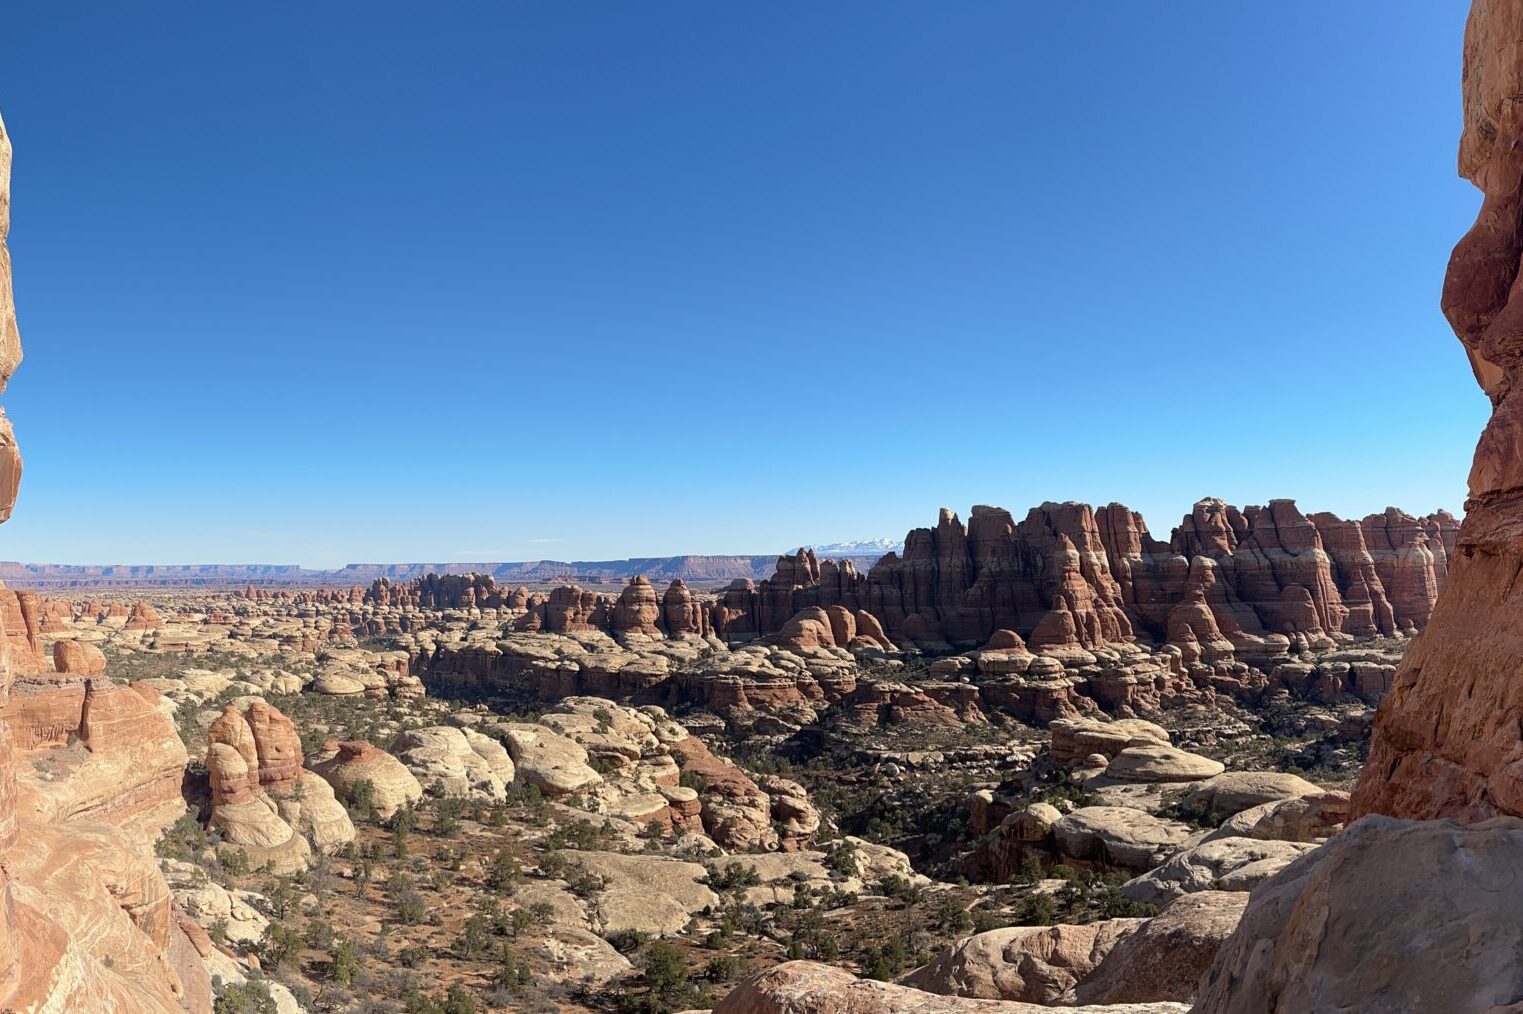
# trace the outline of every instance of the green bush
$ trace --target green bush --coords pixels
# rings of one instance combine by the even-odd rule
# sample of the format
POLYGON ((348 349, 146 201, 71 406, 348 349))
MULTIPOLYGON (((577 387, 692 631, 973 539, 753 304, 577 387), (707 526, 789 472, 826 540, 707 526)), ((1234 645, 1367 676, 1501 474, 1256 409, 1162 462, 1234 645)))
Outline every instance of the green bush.
POLYGON ((267 926, 258 949, 262 966, 269 970, 275 970, 285 967, 292 967, 298 963, 305 947, 305 943, 300 933, 278 921, 274 921, 267 926))
POLYGON ((1015 925, 1026 926, 1044 926, 1056 924, 1056 904, 1052 896, 1044 891, 1028 895, 1015 910, 1015 925))

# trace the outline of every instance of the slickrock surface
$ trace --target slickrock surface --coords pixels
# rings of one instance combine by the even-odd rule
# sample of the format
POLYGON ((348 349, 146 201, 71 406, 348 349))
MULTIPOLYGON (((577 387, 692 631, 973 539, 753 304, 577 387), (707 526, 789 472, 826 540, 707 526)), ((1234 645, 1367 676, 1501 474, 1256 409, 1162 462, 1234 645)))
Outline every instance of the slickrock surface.
POLYGON ((1237 837, 1217 837, 1210 841, 1181 851, 1160 866, 1128 882, 1122 889, 1126 897, 1137 902, 1162 906, 1182 896, 1209 890, 1247 892, 1300 856, 1315 847, 1311 844, 1237 837))
POLYGON ((1219 948, 1237 926, 1250 897, 1245 892, 1211 890, 1182 896, 1165 906, 1158 916, 1144 920, 1115 944, 1096 968, 1077 985, 1070 999, 1079 1004, 1146 1003, 1152 998, 1171 998, 1185 1003, 1194 999, 1203 973, 1210 967, 1219 948))
POLYGON ((943 995, 947 995, 1050 1005, 1074 989, 1077 983, 1092 973, 1119 940, 1139 927, 1141 919, 1120 919, 1088 924, 1083 926, 1013 927, 977 934, 940 953, 932 961, 899 980, 900 984, 943 995))
POLYGON ((1190 829, 1182 823, 1154 816, 1142 810, 1110 806, 1090 806, 1077 809, 1056 821, 1052 830, 1058 850, 1065 856, 1079 860, 1101 862, 1128 870, 1143 871, 1155 867, 1181 848, 1190 837, 1190 829))
POLYGON ((1205 891, 1178 898, 1155 917, 1110 919, 1082 926, 1014 927, 976 934, 939 953, 931 962, 898 980, 903 985, 939 994, 1065 1007, 1074 1004, 1154 1003, 1160 1001, 1193 1001, 1198 983, 1222 943, 1236 927, 1249 895, 1233 891, 1205 891))
POLYGON ((1516 0, 1477 0, 1472 5, 1464 41, 1464 126, 1458 167, 1485 195, 1477 220, 1452 253, 1441 303, 1472 364, 1478 383, 1492 402, 1492 416, 1478 444, 1470 475, 1466 517, 1450 555, 1449 574, 1426 631, 1403 659, 1391 692, 1376 718, 1370 757, 1353 797, 1354 814, 1380 813, 1413 818, 1455 817, 1476 821, 1496 814, 1523 815, 1523 734, 1515 717, 1523 707, 1523 685, 1516 665, 1523 653, 1523 586, 1516 578, 1523 565, 1523 396, 1512 391, 1523 372, 1519 339, 1523 302, 1516 285, 1523 248, 1523 108, 1515 97, 1523 92, 1523 5, 1516 0))
POLYGON ((502 801, 515 776, 514 763, 502 744, 474 730, 440 726, 408 731, 398 737, 391 750, 415 775, 426 792, 435 795, 502 801))
POLYGON ((348 801, 355 799, 355 790, 361 783, 369 783, 372 806, 381 817, 388 818, 419 801, 423 795, 423 789, 418 780, 404 764, 389 753, 365 742, 347 741, 331 744, 324 750, 325 758, 313 763, 312 769, 331 785, 338 798, 348 801))
MULTIPOLYGON (((806 961, 793 961, 779 965, 740 984, 713 1008, 713 1014, 1042 1014, 1053 1008, 1022 1002, 1005 1002, 943 996, 893 984, 855 978, 848 972, 830 966, 806 961)), ((1080 1014, 1184 1014, 1190 1009, 1186 1004, 1166 1003, 1107 1005, 1063 1008, 1080 1014)))
POLYGON ((1320 848, 1305 855, 1254 892, 1235 934, 1219 949, 1196 1010, 1203 1014, 1379 1009, 1406 1012, 1463 1012, 1501 1010, 1523 1001, 1523 965, 1517 960, 1523 937, 1516 913, 1523 900, 1523 821, 1504 817, 1465 827, 1450 821, 1414 822, 1373 815, 1361 820, 1320 848))

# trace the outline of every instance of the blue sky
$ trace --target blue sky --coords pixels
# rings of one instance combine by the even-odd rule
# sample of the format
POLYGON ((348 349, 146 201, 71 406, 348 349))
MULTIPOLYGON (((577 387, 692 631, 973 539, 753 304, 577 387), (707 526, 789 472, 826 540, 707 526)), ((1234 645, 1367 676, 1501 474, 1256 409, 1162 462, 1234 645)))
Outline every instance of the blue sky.
POLYGON ((70 562, 304 562, 563 558, 776 551, 804 542, 892 535, 981 501, 1023 510, 1046 499, 1124 500, 1161 535, 1206 494, 1246 503, 1293 495, 1308 510, 1457 509, 1486 406, 1436 305, 1445 261, 1479 199, 1455 174, 1462 1, 1394 0, 1323 3, 875 3, 463 4, 286 4, 27 5, 8 13, 0 103, 16 148, 11 243, 26 360, 4 397, 27 459, 21 501, 0 542, 0 558, 70 562))

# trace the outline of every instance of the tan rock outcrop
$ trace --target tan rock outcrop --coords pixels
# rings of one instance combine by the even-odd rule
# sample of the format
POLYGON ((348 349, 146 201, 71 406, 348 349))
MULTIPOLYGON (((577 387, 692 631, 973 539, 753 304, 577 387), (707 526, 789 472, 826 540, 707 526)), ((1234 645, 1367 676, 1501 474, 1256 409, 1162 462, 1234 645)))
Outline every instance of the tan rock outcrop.
POLYGON ((346 802, 353 801, 356 785, 370 783, 372 804, 378 815, 387 820, 403 809, 413 806, 422 799, 423 789, 415 776, 397 758, 367 742, 359 741, 346 741, 331 744, 332 756, 313 764, 311 768, 332 786, 337 797, 346 802))
POLYGON ((1238 925, 1250 897, 1244 892, 1211 890, 1182 896, 1167 905, 1157 916, 1145 920, 1113 946, 1092 973, 1079 982, 1071 997, 1078 1004, 1130 1004, 1172 1000, 1187 1003, 1195 998, 1201 976, 1210 968, 1222 943, 1229 938, 1238 925))
POLYGON ((441 726, 401 732, 391 750, 416 776, 426 792, 438 796, 479 799, 485 801, 502 801, 515 776, 514 764, 506 749, 498 742, 473 730, 441 726))
POLYGON ((145 600, 134 603, 128 616, 124 630, 136 630, 149 631, 158 629, 164 625, 162 620, 153 605, 145 600))
POLYGON ((1523 893, 1523 820, 1502 817, 1468 827, 1449 821, 1411 822, 1376 815, 1361 820, 1323 846, 1304 855, 1255 891, 1234 934, 1220 949, 1202 985, 1197 1014, 1289 1014, 1302 1011, 1383 1010, 1428 1014, 1437 1011, 1502 1011, 1523 1002, 1523 965, 1516 960, 1523 937, 1516 915, 1523 893))
POLYGON ((1079 926, 1011 927, 975 934, 940 952, 931 962, 899 979, 900 984, 939 994, 997 1000, 1011 1000, 1047 1005, 1064 996, 1095 969, 1120 939, 1141 925, 1141 919, 1115 919, 1079 926))
MULTIPOLYGON (((858 978, 840 968, 808 961, 788 961, 742 981, 713 1008, 713 1014, 1047 1014, 1052 1008, 1036 1004, 943 996, 899 985, 858 978)), ((1185 1014, 1190 1009, 1184 1004, 1166 1002, 1063 1008, 1076 1014, 1185 1014)))
POLYGON ((325 780, 304 769, 299 737, 289 719, 264 701, 253 701, 242 711, 231 705, 208 727, 207 769, 213 798, 209 823, 220 830, 224 849, 243 849, 253 866, 285 872, 306 868, 313 850, 332 854, 354 839, 356 833, 347 812, 325 780))

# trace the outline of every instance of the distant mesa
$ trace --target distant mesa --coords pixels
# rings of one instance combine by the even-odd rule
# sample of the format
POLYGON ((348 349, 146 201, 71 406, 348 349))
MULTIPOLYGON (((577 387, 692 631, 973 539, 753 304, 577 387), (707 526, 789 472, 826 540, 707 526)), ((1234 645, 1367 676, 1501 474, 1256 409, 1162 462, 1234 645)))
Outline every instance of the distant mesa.
MULTIPOLYGON (((358 563, 330 570, 280 564, 124 565, 82 565, 0 562, 0 580, 12 587, 39 590, 59 590, 69 588, 130 588, 345 587, 384 578, 394 581, 409 581, 430 574, 488 574, 501 583, 548 584, 558 582, 619 583, 641 574, 653 580, 719 583, 740 579, 760 580, 772 574, 777 558, 776 554, 712 556, 696 555, 569 562, 547 560, 516 562, 358 563)), ((857 543, 841 543, 817 549, 819 555, 851 560, 864 569, 888 551, 877 546, 890 540, 867 540, 860 555, 848 549, 857 543)))

